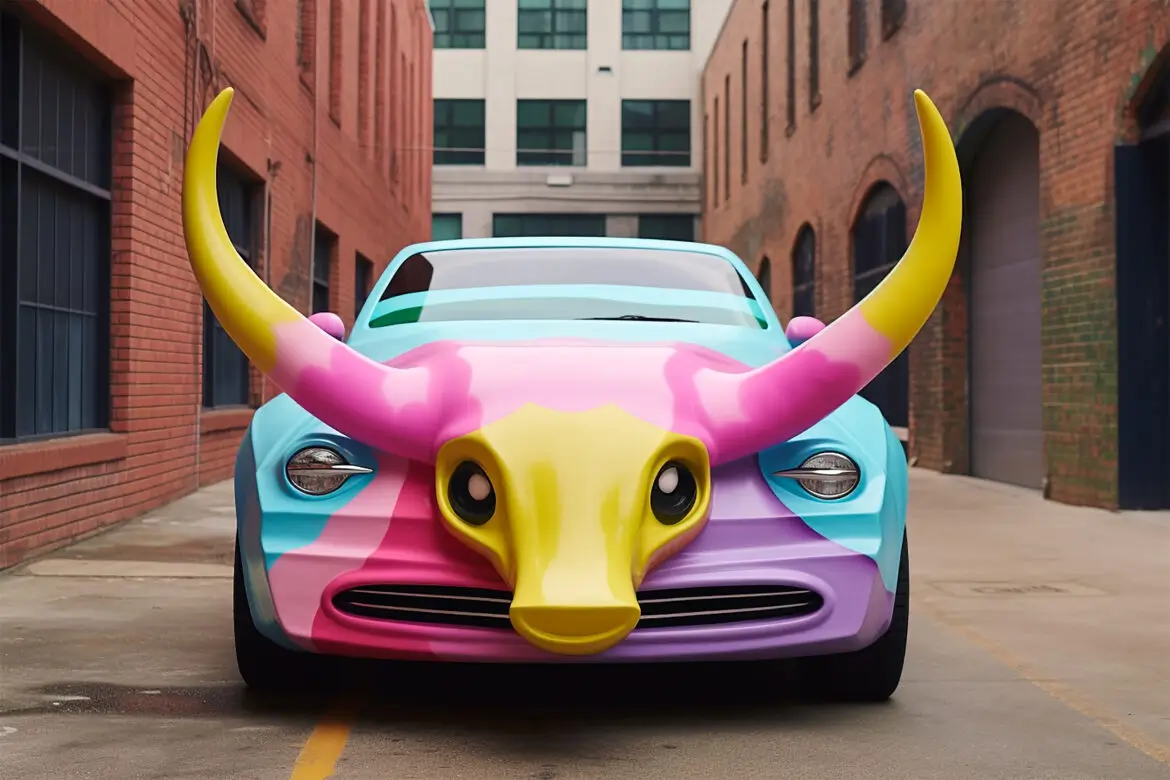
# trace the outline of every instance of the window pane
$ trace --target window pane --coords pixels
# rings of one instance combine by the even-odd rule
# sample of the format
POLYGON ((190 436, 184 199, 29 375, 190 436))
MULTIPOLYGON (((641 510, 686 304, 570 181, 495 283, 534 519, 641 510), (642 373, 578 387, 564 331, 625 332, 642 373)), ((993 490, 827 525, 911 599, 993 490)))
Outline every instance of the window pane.
POLYGON ((560 101, 555 105, 554 120, 555 124, 560 127, 584 128, 586 123, 586 101, 560 101))
POLYGON ((546 127, 551 123, 550 105, 547 101, 529 100, 517 100, 517 123, 519 127, 546 127))
POLYGON ((623 32, 628 33, 648 33, 652 32, 652 16, 650 12, 632 11, 628 11, 623 14, 623 32))
POLYGON ((523 12, 519 14, 517 22, 519 32, 522 36, 527 34, 552 32, 552 12, 523 12))

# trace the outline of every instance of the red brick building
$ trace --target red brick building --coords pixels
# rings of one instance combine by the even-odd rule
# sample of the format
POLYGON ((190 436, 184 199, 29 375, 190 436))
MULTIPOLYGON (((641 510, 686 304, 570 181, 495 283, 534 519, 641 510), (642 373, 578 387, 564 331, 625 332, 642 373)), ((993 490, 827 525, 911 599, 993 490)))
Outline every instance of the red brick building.
POLYGON ((704 240, 729 246, 757 268, 782 319, 801 312, 832 321, 874 286, 901 255, 918 219, 924 172, 912 90, 925 89, 951 127, 964 171, 964 239, 956 273, 936 314, 907 352, 865 391, 894 425, 908 428, 910 456, 921 466, 1033 487, 1062 502, 1124 508, 1170 508, 1170 3, 1165 0, 1070 0, 1066 2, 929 2, 910 0, 736 0, 704 72, 705 177, 704 240))
POLYGON ((394 251, 430 236, 431 24, 424 0, 29 0, 0 3, 0 460, 0 568, 228 477, 241 435, 257 405, 274 394, 207 313, 186 258, 180 220, 180 193, 186 144, 202 109, 228 84, 237 91, 223 141, 219 179, 224 220, 239 249, 268 284, 300 310, 329 308, 348 321, 394 251))

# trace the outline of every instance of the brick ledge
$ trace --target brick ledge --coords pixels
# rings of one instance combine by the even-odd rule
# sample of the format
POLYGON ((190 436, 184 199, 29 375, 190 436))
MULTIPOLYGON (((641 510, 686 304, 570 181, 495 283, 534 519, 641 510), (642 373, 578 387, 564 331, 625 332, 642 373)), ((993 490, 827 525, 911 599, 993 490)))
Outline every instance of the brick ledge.
POLYGON ((219 432, 244 429, 249 425, 255 410, 247 407, 233 407, 229 408, 203 410, 200 419, 200 435, 219 432))
POLYGON ((127 434, 105 433, 95 433, 42 441, 0 446, 0 480, 10 479, 125 459, 129 440, 127 434))

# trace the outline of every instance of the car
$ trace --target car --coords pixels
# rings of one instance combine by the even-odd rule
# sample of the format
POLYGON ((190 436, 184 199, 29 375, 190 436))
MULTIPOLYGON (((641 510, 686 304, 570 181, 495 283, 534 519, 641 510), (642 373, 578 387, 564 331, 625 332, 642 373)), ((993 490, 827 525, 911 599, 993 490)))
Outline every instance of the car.
POLYGON ((183 221, 190 262, 203 294, 228 335, 283 393, 257 409, 239 449, 234 475, 238 526, 235 572, 235 644, 240 675, 254 689, 295 685, 321 656, 480 663, 614 663, 799 659, 805 680, 852 700, 886 700, 902 678, 908 631, 907 461, 901 444, 877 408, 857 393, 909 344, 936 306, 953 269, 959 241, 962 198, 957 160, 946 124, 924 93, 914 93, 925 150, 926 188, 919 226, 902 260, 870 295, 830 324, 799 317, 783 329, 764 291, 739 257, 723 247, 696 242, 578 237, 462 239, 409 245, 388 263, 348 334, 335 314, 306 317, 268 288, 235 252, 218 212, 215 173, 219 141, 232 96, 229 88, 212 101, 192 138, 184 174, 183 221))

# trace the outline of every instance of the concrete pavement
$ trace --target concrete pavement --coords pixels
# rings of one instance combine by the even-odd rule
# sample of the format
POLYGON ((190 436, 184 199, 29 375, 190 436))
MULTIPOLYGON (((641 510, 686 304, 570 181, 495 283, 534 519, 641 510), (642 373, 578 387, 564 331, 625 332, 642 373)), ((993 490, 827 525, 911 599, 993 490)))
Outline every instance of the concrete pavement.
POLYGON ((362 685, 283 701, 245 696, 234 667, 230 623, 232 504, 230 485, 220 484, 112 531, 0 576, 0 778, 77 778, 341 778, 641 778, 947 778, 1170 779, 1170 515, 1111 513, 1055 505, 1016 488, 913 470, 910 527, 913 584, 910 653, 901 689, 886 706, 825 705, 784 699, 781 682, 762 681, 759 668, 668 666, 659 669, 539 670, 347 666, 346 678, 362 685))

